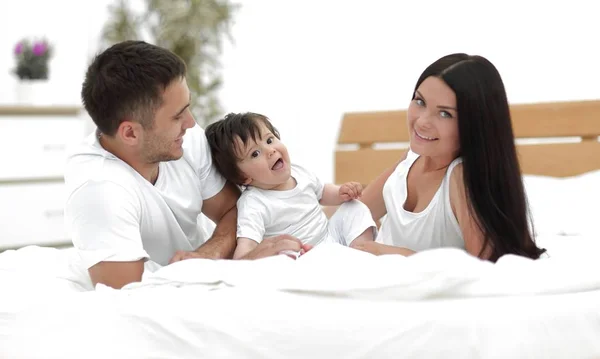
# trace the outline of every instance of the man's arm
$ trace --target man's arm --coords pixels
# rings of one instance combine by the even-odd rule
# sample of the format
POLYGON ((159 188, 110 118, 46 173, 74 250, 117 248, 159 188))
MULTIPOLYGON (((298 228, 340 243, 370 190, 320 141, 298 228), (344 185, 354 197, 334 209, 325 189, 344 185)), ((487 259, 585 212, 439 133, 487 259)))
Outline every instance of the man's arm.
POLYGON ((116 289, 120 289, 129 283, 141 281, 144 268, 144 263, 143 259, 138 261, 130 262, 100 262, 89 268, 88 272, 89 272, 94 288, 98 282, 116 289))
POLYGON ((210 219, 216 223, 216 227, 211 238, 196 250, 201 258, 218 259, 228 259, 232 258, 236 245, 237 217, 237 211, 236 204, 240 194, 239 189, 234 185, 228 182, 218 194, 209 199, 204 201, 202 212, 210 219))
POLYGON ((119 289, 128 283, 141 281, 144 268, 144 261, 148 256, 143 247, 140 232, 140 212, 139 203, 129 190, 113 182, 91 182, 82 186, 70 196, 65 207, 65 223, 74 245, 78 251, 83 265, 87 268, 93 285, 100 283, 113 288, 119 289))

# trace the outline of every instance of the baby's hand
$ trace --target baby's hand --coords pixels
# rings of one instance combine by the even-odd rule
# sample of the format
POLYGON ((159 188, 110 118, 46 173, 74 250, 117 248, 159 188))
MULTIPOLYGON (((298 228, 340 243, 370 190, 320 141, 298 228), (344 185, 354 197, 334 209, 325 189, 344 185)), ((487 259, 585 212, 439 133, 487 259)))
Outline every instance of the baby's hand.
POLYGON ((343 201, 349 201, 353 199, 358 199, 362 194, 362 186, 360 183, 356 182, 349 182, 340 186, 339 193, 340 196, 343 201))

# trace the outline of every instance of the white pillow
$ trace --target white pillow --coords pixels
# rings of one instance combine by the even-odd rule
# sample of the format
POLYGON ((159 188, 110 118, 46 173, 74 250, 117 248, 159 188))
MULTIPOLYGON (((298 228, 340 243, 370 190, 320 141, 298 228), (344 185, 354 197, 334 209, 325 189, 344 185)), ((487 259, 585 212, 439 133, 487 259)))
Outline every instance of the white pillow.
POLYGON ((584 173, 584 174, 563 179, 565 187, 563 195, 563 210, 565 217, 569 219, 564 223, 566 233, 589 236, 597 236, 600 241, 600 170, 584 173))
POLYGON ((566 229, 570 227, 565 225, 566 220, 564 215, 565 191, 564 179, 560 178, 532 175, 524 175, 523 180, 525 191, 527 197, 536 236, 537 235, 566 235, 566 229))
POLYGON ((535 231, 537 235, 573 235, 600 236, 600 169, 575 176, 562 178, 531 175, 524 175, 523 180, 531 211, 535 231))

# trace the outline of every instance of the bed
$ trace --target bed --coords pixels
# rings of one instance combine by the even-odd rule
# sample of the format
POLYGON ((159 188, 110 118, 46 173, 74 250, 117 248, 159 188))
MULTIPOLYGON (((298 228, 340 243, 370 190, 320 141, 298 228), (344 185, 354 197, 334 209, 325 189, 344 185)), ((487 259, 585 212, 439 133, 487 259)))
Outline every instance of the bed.
MULTIPOLYGON (((406 258, 398 256, 377 257, 342 246, 323 244, 296 261, 280 256, 251 262, 194 260, 183 261, 146 274, 141 283, 134 283, 119 291, 102 286, 93 288, 74 251, 31 246, 0 254, 0 358, 196 358, 200 357, 281 358, 333 357, 346 358, 509 358, 599 358, 600 352, 600 233, 597 216, 600 199, 600 101, 513 105, 511 109, 526 189, 531 204, 538 243, 549 250, 549 258, 535 261, 507 255, 494 264, 476 259, 457 249, 435 249, 406 258)), ((407 139, 402 111, 345 114, 342 119, 336 161, 336 181, 358 180, 367 184, 384 168, 394 163, 407 139)))

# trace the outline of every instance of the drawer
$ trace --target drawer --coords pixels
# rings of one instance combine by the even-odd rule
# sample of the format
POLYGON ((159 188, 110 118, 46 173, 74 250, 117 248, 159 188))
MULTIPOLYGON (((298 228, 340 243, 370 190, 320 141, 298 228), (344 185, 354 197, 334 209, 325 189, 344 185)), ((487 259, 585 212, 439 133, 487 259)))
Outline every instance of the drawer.
POLYGON ((11 248, 29 245, 52 245, 70 243, 65 231, 64 220, 65 183, 54 183, 40 184, 29 184, 7 185, 0 186, 0 248, 11 248))
POLYGON ((62 177, 67 155, 70 149, 82 140, 85 135, 85 121, 76 118, 51 117, 42 119, 32 118, 6 119, 0 120, 0 151, 5 154, 3 160, 3 165, 0 171, 0 180, 26 178, 62 177))

